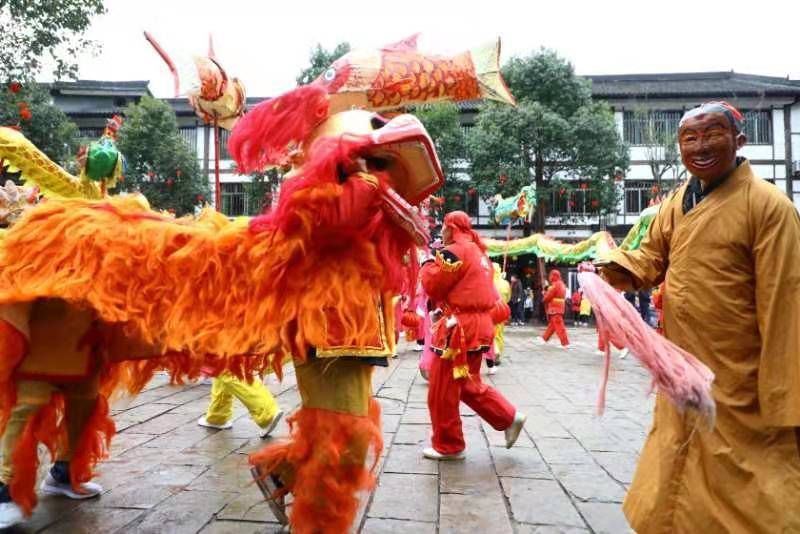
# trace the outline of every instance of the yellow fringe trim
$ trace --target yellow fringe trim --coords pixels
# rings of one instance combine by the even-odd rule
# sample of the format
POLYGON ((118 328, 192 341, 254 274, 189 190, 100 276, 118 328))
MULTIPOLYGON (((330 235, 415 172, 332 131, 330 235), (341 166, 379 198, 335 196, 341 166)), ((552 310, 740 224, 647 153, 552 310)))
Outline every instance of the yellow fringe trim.
POLYGON ((454 379, 458 379, 465 378, 469 376, 469 365, 462 365, 460 366, 453 367, 453 375, 454 379))
POLYGON ((445 360, 449 360, 453 359, 459 354, 459 350, 454 348, 447 348, 443 353, 441 357, 441 358, 445 360))
POLYGON ((453 272, 458 271, 461 267, 463 263, 462 261, 451 262, 447 260, 442 256, 440 252, 436 252, 436 262, 443 271, 449 272, 453 272))

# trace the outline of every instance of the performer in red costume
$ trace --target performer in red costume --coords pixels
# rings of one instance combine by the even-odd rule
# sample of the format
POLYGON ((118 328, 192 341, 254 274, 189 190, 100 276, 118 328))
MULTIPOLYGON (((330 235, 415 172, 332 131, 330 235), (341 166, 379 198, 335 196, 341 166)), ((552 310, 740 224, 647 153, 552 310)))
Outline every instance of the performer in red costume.
POLYGON ((444 249, 422 266, 421 279, 426 292, 443 312, 433 326, 433 347, 438 356, 431 367, 428 403, 433 426, 432 447, 423 450, 426 458, 441 460, 463 460, 465 446, 458 404, 463 401, 495 429, 505 431, 506 447, 511 448, 515 444, 527 417, 517 410, 498 392, 480 381, 482 354, 488 350, 494 340, 494 325, 508 319, 509 311, 507 304, 501 300, 494 287, 492 265, 485 253, 485 246, 471 226, 469 217, 465 212, 457 211, 445 215, 443 226, 444 249))
POLYGON ((543 301, 546 307, 546 311, 548 318, 548 326, 542 337, 536 339, 541 343, 547 343, 550 338, 554 333, 558 336, 561 343, 561 347, 565 349, 569 347, 569 341, 565 327, 564 322, 566 288, 563 282, 559 271, 552 269, 549 276, 550 287, 545 294, 543 301))

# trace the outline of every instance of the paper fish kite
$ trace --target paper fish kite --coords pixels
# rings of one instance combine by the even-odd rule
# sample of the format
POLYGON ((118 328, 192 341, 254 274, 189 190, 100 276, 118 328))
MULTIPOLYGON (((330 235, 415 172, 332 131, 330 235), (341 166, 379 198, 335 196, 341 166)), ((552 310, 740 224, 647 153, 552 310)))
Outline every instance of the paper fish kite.
POLYGON ((425 55, 417 51, 418 33, 406 39, 376 50, 356 50, 348 53, 336 61, 313 83, 325 88, 330 97, 332 113, 351 108, 362 108, 376 111, 387 110, 405 106, 445 101, 462 101, 486 98, 514 105, 514 99, 501 77, 499 64, 500 44, 499 39, 491 44, 452 56, 425 55))

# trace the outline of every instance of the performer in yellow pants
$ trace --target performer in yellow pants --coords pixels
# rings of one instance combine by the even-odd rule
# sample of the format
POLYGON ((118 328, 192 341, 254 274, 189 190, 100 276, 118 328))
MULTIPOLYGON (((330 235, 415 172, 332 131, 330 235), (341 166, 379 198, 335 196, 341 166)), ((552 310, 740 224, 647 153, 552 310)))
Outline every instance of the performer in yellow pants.
POLYGON ((200 426, 219 429, 227 429, 232 427, 233 407, 233 398, 237 398, 247 409, 254 422, 261 428, 260 437, 265 439, 273 431, 284 414, 279 408, 276 401, 268 389, 261 381, 256 379, 251 383, 240 380, 228 374, 222 374, 214 379, 211 392, 211 400, 206 415, 197 420, 200 426))

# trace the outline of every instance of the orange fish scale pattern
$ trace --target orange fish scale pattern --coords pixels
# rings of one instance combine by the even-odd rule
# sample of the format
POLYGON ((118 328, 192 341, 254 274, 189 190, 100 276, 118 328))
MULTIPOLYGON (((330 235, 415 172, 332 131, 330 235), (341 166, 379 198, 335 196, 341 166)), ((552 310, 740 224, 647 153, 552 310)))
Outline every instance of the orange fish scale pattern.
POLYGON ((395 106, 411 102, 421 102, 446 98, 459 101, 479 98, 479 90, 473 63, 469 51, 452 58, 430 59, 420 55, 410 54, 390 54, 385 57, 381 69, 367 94, 370 104, 375 107, 395 106))

